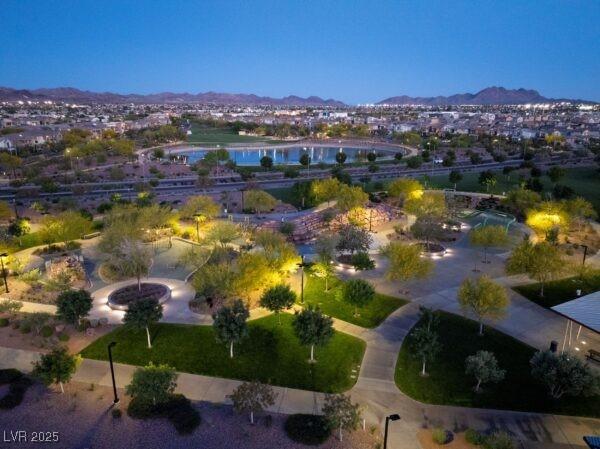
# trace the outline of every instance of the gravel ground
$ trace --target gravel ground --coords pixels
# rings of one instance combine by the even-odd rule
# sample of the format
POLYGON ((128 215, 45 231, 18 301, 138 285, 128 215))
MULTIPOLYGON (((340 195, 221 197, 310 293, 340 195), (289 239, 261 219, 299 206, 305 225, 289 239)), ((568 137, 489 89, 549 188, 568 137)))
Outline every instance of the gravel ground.
MULTIPOLYGON (((309 447, 294 443, 286 437, 283 427, 286 415, 273 415, 272 426, 266 427, 262 416, 255 426, 250 424, 247 417, 235 414, 230 406, 201 403, 195 404, 201 413, 202 423, 191 436, 179 436, 167 420, 157 419, 142 421, 129 418, 125 412, 120 419, 113 418, 110 411, 112 392, 109 388, 72 383, 66 386, 66 393, 62 395, 55 390, 48 390, 39 384, 30 388, 23 403, 12 411, 0 410, 0 447, 24 449, 38 447, 95 449, 102 448, 118 449, 141 448, 187 448, 218 449, 239 448, 249 449, 268 448, 298 449, 309 447), (34 432, 58 432, 58 442, 41 443, 30 441, 34 436, 34 432), (28 441, 9 442, 18 430, 25 431, 28 441)), ((376 447, 378 439, 367 429, 344 435, 343 444, 333 437, 319 448, 328 449, 364 449, 376 447)), ((124 397, 120 406, 125 410, 128 400, 124 397)))

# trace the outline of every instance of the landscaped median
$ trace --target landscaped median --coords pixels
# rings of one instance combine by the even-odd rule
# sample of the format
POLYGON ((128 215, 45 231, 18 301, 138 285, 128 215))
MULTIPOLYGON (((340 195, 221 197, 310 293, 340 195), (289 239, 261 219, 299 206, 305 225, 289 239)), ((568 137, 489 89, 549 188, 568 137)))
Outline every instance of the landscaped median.
POLYGON ((350 389, 356 381, 366 344, 358 338, 337 331, 326 346, 315 348, 316 363, 308 363, 310 348, 301 345, 295 336, 292 326, 293 315, 281 314, 281 326, 274 315, 248 322, 249 334, 237 347, 234 358, 229 358, 229 347, 216 341, 212 326, 185 325, 161 323, 152 326, 153 341, 151 350, 147 348, 145 331, 123 326, 100 338, 82 351, 81 355, 85 358, 107 360, 107 344, 112 341, 118 342, 113 351, 113 358, 115 362, 133 365, 144 366, 150 362, 169 365, 180 372, 243 380, 256 380, 278 386, 332 393, 350 389))
POLYGON ((355 315, 355 307, 342 299, 341 288, 344 282, 338 278, 332 277, 328 282, 328 290, 325 292, 325 280, 311 276, 306 279, 304 291, 304 300, 305 304, 311 305, 319 308, 325 314, 338 319, 366 328, 373 328, 379 325, 394 311, 409 302, 403 299, 386 295, 379 293, 375 293, 372 301, 363 307, 358 307, 358 315, 355 315))
POLYGON ((460 316, 443 312, 435 312, 439 317, 439 323, 435 329, 442 347, 439 352, 427 365, 427 376, 421 376, 421 359, 415 355, 417 350, 413 336, 420 323, 413 328, 403 343, 396 366, 395 381, 400 390, 412 398, 425 403, 470 407, 500 409, 584 416, 600 417, 599 397, 572 397, 565 395, 559 399, 551 399, 546 388, 532 377, 530 361, 535 352, 535 349, 511 337, 486 326, 483 336, 478 336, 478 323, 460 316), (474 387, 477 382, 474 377, 465 373, 465 359, 481 350, 492 352, 497 360, 500 368, 506 371, 503 380, 495 384, 491 383, 483 385, 480 392, 475 392, 474 387))

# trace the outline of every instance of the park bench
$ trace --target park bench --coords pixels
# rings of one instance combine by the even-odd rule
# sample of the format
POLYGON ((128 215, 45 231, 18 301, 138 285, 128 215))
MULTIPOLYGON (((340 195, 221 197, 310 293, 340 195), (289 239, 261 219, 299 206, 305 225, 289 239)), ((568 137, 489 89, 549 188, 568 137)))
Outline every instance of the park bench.
POLYGON ((595 361, 600 363, 600 351, 597 351, 593 349, 589 349, 587 354, 586 357, 589 360, 595 361))

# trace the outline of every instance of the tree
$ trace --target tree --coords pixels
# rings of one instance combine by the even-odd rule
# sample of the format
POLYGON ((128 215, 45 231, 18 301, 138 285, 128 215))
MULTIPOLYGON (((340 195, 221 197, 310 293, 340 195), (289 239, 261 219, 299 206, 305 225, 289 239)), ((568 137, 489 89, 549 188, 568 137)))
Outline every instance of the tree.
POLYGON ((437 333, 427 326, 419 326, 411 333, 411 343, 413 344, 415 352, 415 356, 419 358, 422 362, 422 370, 421 375, 426 377, 426 366, 427 362, 432 360, 439 352, 441 348, 437 333))
POLYGON ((207 232, 205 238, 207 242, 217 244, 217 242, 223 249, 230 243, 239 238, 241 234, 239 226, 237 224, 227 221, 220 221, 213 224, 212 225, 207 232))
POLYGON ((539 193, 528 189, 519 188, 508 192, 506 196, 502 201, 502 204, 506 206, 515 216, 522 218, 526 216, 527 212, 536 206, 542 201, 539 193))
POLYGON ((280 312, 285 309, 291 308, 296 299, 296 294, 291 290, 290 285, 280 284, 266 290, 261 297, 260 302, 261 306, 277 314, 279 324, 281 324, 280 316, 280 312))
POLYGON ((341 185, 340 181, 335 178, 328 178, 316 180, 311 183, 311 188, 317 202, 320 203, 325 202, 329 203, 336 198, 341 185))
POLYGON ((260 165, 267 170, 269 170, 272 168, 273 164, 273 160, 270 156, 264 155, 260 160, 260 165))
POLYGON ((457 185, 463 178, 463 176, 461 172, 457 170, 452 170, 449 174, 449 181, 454 184, 454 188, 456 189, 457 185))
POLYGON ((364 229, 351 224, 347 224, 340 227, 338 234, 339 239, 336 248, 339 251, 347 251, 353 254, 357 251, 367 252, 372 242, 372 238, 369 232, 364 229))
POLYGON ((551 181, 556 184, 557 183, 564 177, 566 173, 565 169, 559 166, 553 166, 548 170, 547 174, 551 181))
POLYGON ((335 254, 336 248, 339 242, 339 238, 337 235, 330 233, 322 233, 317 236, 314 247, 316 253, 320 261, 325 262, 331 262, 335 258, 335 254))
POLYGON ((437 217, 440 221, 446 213, 446 201, 444 193, 438 192, 426 192, 419 195, 411 195, 404 203, 404 208, 408 213, 418 216, 416 217, 427 215, 437 217))
POLYGON ((242 301, 238 299, 233 303, 231 307, 225 306, 213 314, 213 328, 215 332, 215 337, 217 341, 229 345, 230 351, 230 357, 233 358, 234 352, 234 343, 238 343, 248 335, 247 320, 249 316, 248 308, 244 305, 242 301))
POLYGON ((73 324, 80 323, 82 318, 86 317, 91 309, 93 301, 88 291, 82 289, 78 290, 68 290, 63 292, 58 296, 56 301, 58 318, 68 323, 73 324))
POLYGON ((545 283, 556 278, 566 270, 565 263, 559 248, 547 242, 541 242, 537 244, 532 244, 529 240, 525 240, 513 250, 507 261, 506 270, 508 274, 518 274, 525 273, 530 277, 541 283, 540 296, 544 297, 544 289, 545 283))
POLYGON ((131 326, 142 329, 145 328, 147 336, 148 349, 152 347, 151 342, 151 338, 149 328, 152 324, 156 323, 163 317, 163 306, 154 298, 143 298, 131 302, 123 318, 124 323, 131 326))
POLYGON ((49 244, 56 242, 62 243, 81 238, 91 230, 91 222, 75 211, 66 211, 55 215, 46 215, 41 219, 39 233, 41 239, 44 243, 49 244))
POLYGON ((417 219, 410 229, 414 237, 418 239, 425 239, 426 246, 429 247, 429 244, 432 239, 438 239, 443 237, 444 233, 441 222, 441 216, 434 214, 425 214, 417 217, 417 219))
POLYGON ((334 394, 336 395, 326 394, 324 404, 322 410, 331 428, 339 428, 339 438, 342 442, 342 430, 355 430, 359 425, 361 418, 361 413, 359 404, 352 403, 350 396, 342 394, 334 394))
POLYGON ((573 222, 573 223, 577 224, 577 228, 580 232, 586 220, 591 219, 597 218, 597 214, 595 210, 593 205, 588 201, 580 197, 578 197, 568 200, 563 203, 565 211, 569 215, 573 222))
POLYGON ((12 222, 11 222, 8 228, 8 232, 12 235, 16 237, 21 237, 29 233, 31 228, 28 220, 24 218, 19 218, 12 222))
POLYGON ((44 385, 59 384, 62 393, 64 393, 64 388, 63 384, 69 382, 81 361, 81 356, 77 355, 70 355, 65 348, 57 348, 46 354, 42 354, 39 360, 34 363, 33 375, 41 379, 44 385))
POLYGON ((250 413, 250 422, 254 425, 254 413, 259 413, 271 406, 275 403, 276 395, 272 387, 266 384, 255 381, 253 382, 245 382, 240 385, 227 397, 233 402, 233 406, 236 412, 241 413, 250 413))
POLYGON ((399 205, 403 205, 406 200, 410 198, 418 198, 422 196, 424 191, 424 188, 420 182, 411 178, 398 178, 390 183, 388 190, 389 196, 397 201, 399 205))
POLYGON ((254 210, 257 214, 269 212, 277 205, 278 201, 273 196, 266 192, 261 190, 253 190, 246 191, 245 198, 245 206, 247 209, 254 210))
POLYGON ((420 167, 423 163, 424 159, 420 156, 416 155, 412 156, 405 159, 407 167, 412 169, 416 169, 420 167))
POLYGON ((499 368, 497 360, 492 352, 481 350, 475 354, 467 357, 465 363, 465 371, 467 375, 473 375, 477 381, 475 388, 474 387, 475 392, 479 392, 481 384, 491 382, 495 383, 499 382, 504 378, 506 371, 499 368))
POLYGON ((329 291, 328 284, 329 279, 334 275, 334 268, 331 261, 320 259, 312 265, 311 269, 313 274, 317 277, 321 278, 325 280, 325 292, 329 291))
POLYGON ((176 381, 178 376, 174 369, 165 364, 155 365, 151 362, 147 366, 138 368, 135 370, 130 383, 126 387, 126 393, 143 404, 150 404, 155 405, 164 403, 169 401, 173 394, 177 385, 176 381))
POLYGON ((314 362, 314 346, 325 346, 334 335, 333 324, 333 320, 329 317, 322 314, 320 310, 312 308, 310 305, 309 307, 299 312, 295 312, 293 327, 295 333, 297 337, 303 345, 310 345, 310 363, 314 362))
POLYGON ((405 281, 414 278, 424 278, 428 276, 433 269, 433 263, 430 259, 421 257, 421 247, 417 245, 410 245, 397 241, 391 242, 381 249, 381 254, 389 260, 389 266, 385 275, 388 280, 397 281, 405 281))
POLYGON ((198 267, 192 278, 192 284, 198 296, 202 296, 214 304, 216 300, 225 299, 231 296, 234 292, 233 285, 235 274, 230 263, 226 262, 219 262, 217 263, 206 263, 202 266, 198 267))
POLYGON ((219 215, 220 208, 211 197, 203 195, 197 195, 188 197, 185 203, 180 210, 181 219, 191 219, 197 214, 199 214, 206 219, 212 219, 219 215))
POLYGON ((121 242, 115 253, 109 255, 109 263, 114 268, 124 277, 135 277, 137 281, 138 291, 141 291, 141 277, 147 276, 152 263, 152 254, 149 248, 139 241, 128 238, 124 238, 121 242))
POLYGON ((526 219, 526 224, 534 230, 539 236, 548 237, 549 233, 568 229, 570 224, 570 217, 564 202, 544 201, 536 207, 528 211, 526 219))
POLYGON ((355 308, 354 316, 358 316, 358 307, 363 307, 372 301, 375 295, 375 290, 370 283, 361 279, 353 279, 344 283, 342 287, 342 296, 344 300, 355 308))
POLYGON ((310 168, 311 158, 309 154, 307 152, 303 152, 305 153, 302 153, 299 159, 299 163, 303 166, 308 168, 309 170, 310 168))
POLYGON ((479 323, 479 335, 483 335, 483 319, 498 319, 503 317, 509 304, 509 299, 506 291, 504 287, 496 283, 486 276, 482 276, 476 279, 465 279, 461 285, 458 292, 458 301, 462 309, 466 312, 475 316, 479 323))
POLYGON ((559 399, 564 395, 571 396, 592 396, 600 393, 600 379, 597 374, 593 373, 590 367, 575 356, 568 353, 557 354, 550 351, 539 351, 534 355, 530 361, 532 377, 541 382, 547 389, 552 398, 559 399))
POLYGON ((354 186, 352 187, 342 184, 339 189, 336 196, 337 202, 337 208, 342 212, 347 212, 356 208, 363 207, 367 203, 369 198, 367 193, 359 186, 354 186))
POLYGON ((500 225, 492 225, 488 226, 480 226, 471 230, 469 235, 470 243, 475 246, 483 247, 484 251, 484 259, 483 263, 488 263, 487 256, 487 250, 491 247, 502 247, 508 245, 508 238, 507 233, 504 227, 500 225))
POLYGON ((336 153, 335 158, 336 161, 340 166, 344 164, 347 158, 347 154, 342 151, 338 151, 340 152, 336 153))
POLYGON ((479 176, 479 184, 483 185, 486 187, 486 191, 489 192, 490 188, 496 185, 497 181, 495 174, 490 170, 486 170, 486 171, 481 172, 479 176))

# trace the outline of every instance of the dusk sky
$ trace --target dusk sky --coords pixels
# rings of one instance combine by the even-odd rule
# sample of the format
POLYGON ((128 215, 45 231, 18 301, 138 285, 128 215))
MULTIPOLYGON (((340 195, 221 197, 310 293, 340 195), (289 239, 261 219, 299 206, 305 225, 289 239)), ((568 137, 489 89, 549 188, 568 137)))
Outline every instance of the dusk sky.
POLYGON ((579 98, 600 101, 600 1, 397 1, 259 1, 96 1, 2 0, 0 14, 0 86, 23 88, 70 86, 88 90, 130 93, 215 91, 276 96, 295 95, 317 95, 353 103, 374 102, 393 95, 426 96, 473 92, 492 85, 531 88, 548 97, 579 98))

